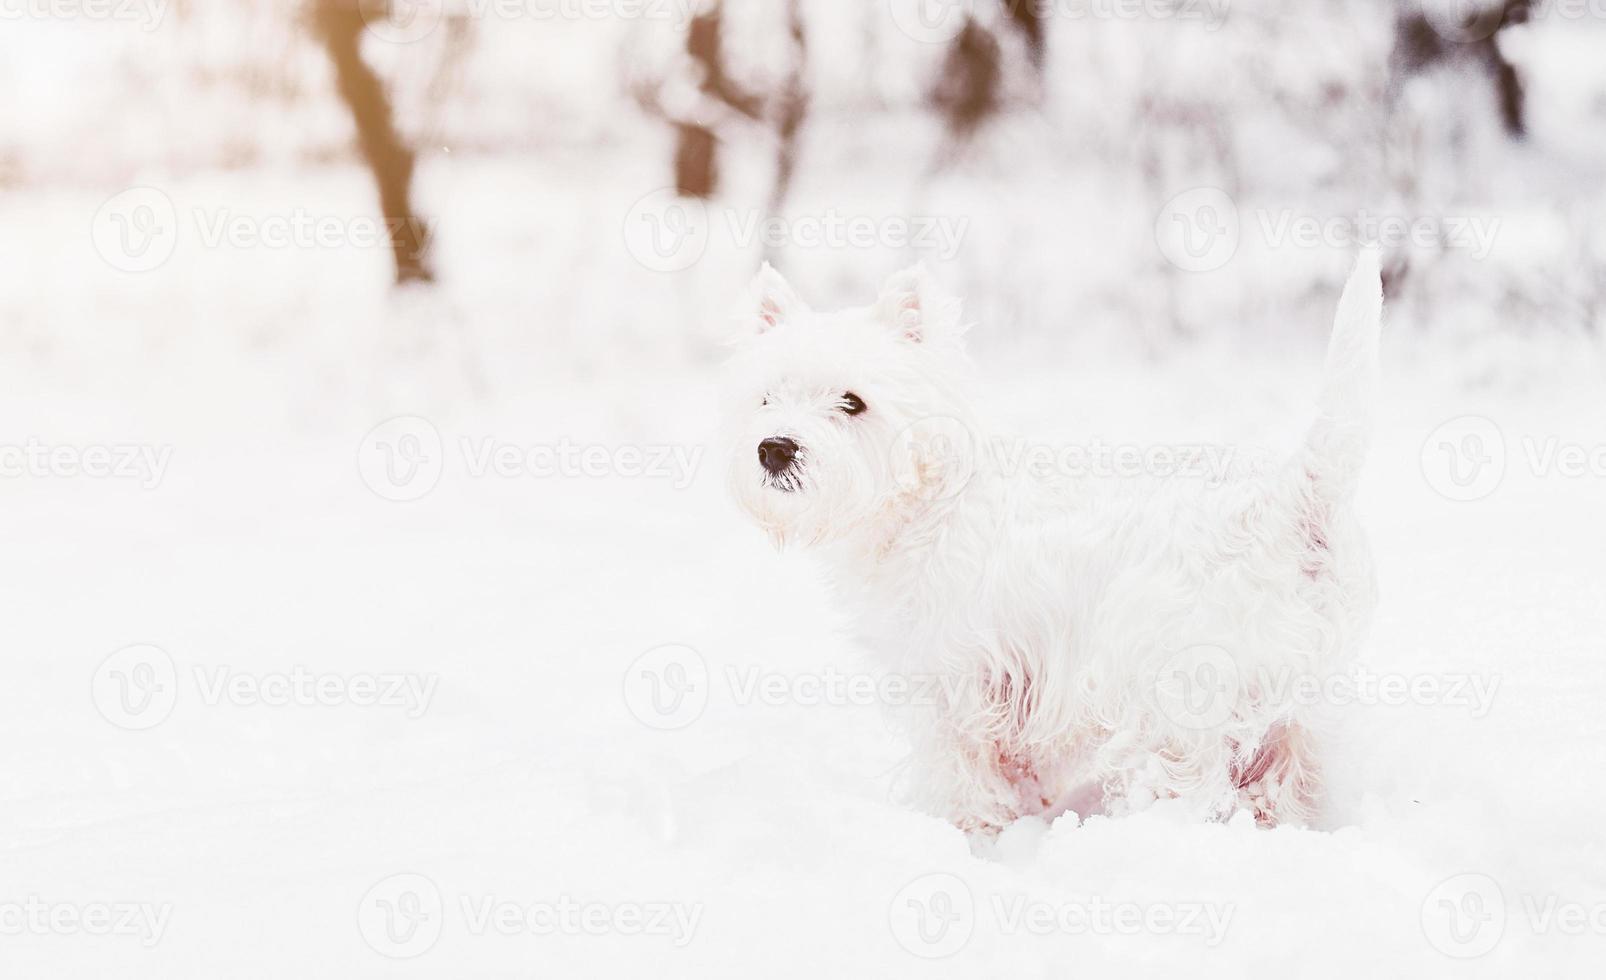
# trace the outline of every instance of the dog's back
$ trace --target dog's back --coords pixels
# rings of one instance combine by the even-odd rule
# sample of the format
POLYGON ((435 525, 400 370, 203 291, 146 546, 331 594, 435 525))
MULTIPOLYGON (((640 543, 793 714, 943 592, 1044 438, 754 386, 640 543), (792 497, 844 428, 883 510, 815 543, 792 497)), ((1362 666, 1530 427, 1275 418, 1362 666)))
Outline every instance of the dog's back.
MULTIPOLYGON (((1040 481, 992 473, 958 509, 947 540, 966 568, 980 568, 925 627, 931 640, 962 636, 977 667, 975 686, 955 688, 957 714, 998 743, 997 757, 1032 775, 1027 796, 1085 798, 1088 782, 1096 783, 1113 811, 1142 806, 1156 797, 1185 797, 1212 816, 1247 807, 1263 822, 1310 822, 1318 811, 1326 706, 1298 700, 1293 692, 1347 672, 1375 598, 1370 555, 1350 505, 1365 452, 1376 388, 1381 293, 1376 253, 1363 253, 1339 304, 1315 421, 1302 445, 1282 460, 1223 450, 1193 477, 1101 477, 1040 481)), ((937 566, 952 555, 937 554, 925 574, 941 581, 937 566)))

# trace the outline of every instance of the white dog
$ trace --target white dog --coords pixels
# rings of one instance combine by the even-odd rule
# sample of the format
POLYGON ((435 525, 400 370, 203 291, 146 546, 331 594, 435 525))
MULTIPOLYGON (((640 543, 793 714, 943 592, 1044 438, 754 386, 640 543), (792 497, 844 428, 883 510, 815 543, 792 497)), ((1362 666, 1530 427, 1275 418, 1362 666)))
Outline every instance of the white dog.
POLYGON ((1292 695, 1301 685, 1345 670, 1375 596, 1369 557, 1349 504, 1365 449, 1376 380, 1381 294, 1377 253, 1364 250, 1339 303, 1316 419, 1302 446, 1280 465, 1238 464, 1224 481, 1020 474, 987 452, 968 398, 959 304, 938 293, 920 266, 891 277, 873 306, 813 313, 767 264, 755 281, 750 337, 731 361, 728 416, 736 426, 729 478, 736 500, 779 545, 792 541, 817 548, 863 637, 897 672, 940 677, 938 702, 915 716, 911 777, 917 803, 969 831, 993 833, 1024 814, 1129 812, 1160 798, 1180 800, 1203 817, 1220 819, 1243 807, 1264 824, 1310 821, 1322 799, 1321 700, 1292 695))

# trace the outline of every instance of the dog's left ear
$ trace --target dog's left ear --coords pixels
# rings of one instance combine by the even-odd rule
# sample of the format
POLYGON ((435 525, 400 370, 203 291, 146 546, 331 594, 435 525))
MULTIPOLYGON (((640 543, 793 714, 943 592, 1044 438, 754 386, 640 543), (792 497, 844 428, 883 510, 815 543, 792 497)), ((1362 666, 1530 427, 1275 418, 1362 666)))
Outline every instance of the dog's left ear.
POLYGON ((780 325, 807 308, 779 272, 765 261, 752 281, 749 298, 753 332, 762 333, 780 325))
POLYGON ((960 300, 939 289, 923 263, 918 263, 889 277, 884 283, 875 307, 876 316, 888 326, 898 330, 909 341, 922 344, 937 341, 955 341, 963 334, 960 300))

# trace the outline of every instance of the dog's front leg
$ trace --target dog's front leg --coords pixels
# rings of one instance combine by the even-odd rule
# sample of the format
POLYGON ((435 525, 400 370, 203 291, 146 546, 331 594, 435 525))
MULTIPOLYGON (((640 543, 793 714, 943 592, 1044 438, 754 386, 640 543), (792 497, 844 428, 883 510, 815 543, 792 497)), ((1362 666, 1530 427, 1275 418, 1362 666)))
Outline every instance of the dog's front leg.
POLYGON ((987 836, 995 835, 1022 815, 1018 787, 1001 763, 997 747, 940 728, 919 739, 911 761, 914 802, 926 811, 945 818, 965 832, 987 836))

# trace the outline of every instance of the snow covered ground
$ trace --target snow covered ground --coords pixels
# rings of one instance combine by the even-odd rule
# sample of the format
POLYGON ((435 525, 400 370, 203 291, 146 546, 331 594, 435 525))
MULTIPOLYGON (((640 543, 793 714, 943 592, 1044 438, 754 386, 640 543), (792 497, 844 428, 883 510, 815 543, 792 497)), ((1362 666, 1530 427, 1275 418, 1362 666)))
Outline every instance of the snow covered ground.
MULTIPOLYGON (((99 261, 88 232, 104 193, 69 188, 0 195, 3 259, 1 591, 8 622, 0 727, 0 972, 17 977, 1036 976, 1594 976, 1606 955, 1606 789, 1606 658, 1600 350, 1562 335, 1453 347, 1431 331, 1390 332, 1388 393, 1361 503, 1374 536, 1384 597, 1364 666, 1390 682, 1345 708, 1332 826, 1315 830, 1190 824, 1160 805, 1132 818, 1021 824, 978 852, 953 828, 894 802, 901 743, 863 651, 846 642, 804 554, 776 555, 723 498, 710 348, 689 344, 721 277, 652 273, 625 254, 619 229, 635 184, 492 161, 424 186, 442 221, 443 287, 431 294, 387 295, 383 262, 362 248, 197 248, 188 237, 158 270, 131 274, 99 261), (556 182, 532 213, 496 207, 556 182), (573 254, 572 280, 526 275, 573 254)), ((1320 254, 1335 274, 1281 334, 1231 330, 1166 352, 1046 330, 1006 341, 979 323, 974 344, 1000 414, 1047 444, 1167 445, 1205 440, 1289 446, 1306 421, 1328 309, 1347 258, 1320 254)), ((272 211, 285 196, 266 174, 233 174, 164 184, 177 214, 272 211)), ((361 200, 362 174, 342 167, 293 177, 299 203, 361 200)), ((878 257, 855 278, 821 275, 813 285, 843 303, 884 270, 878 257)))

